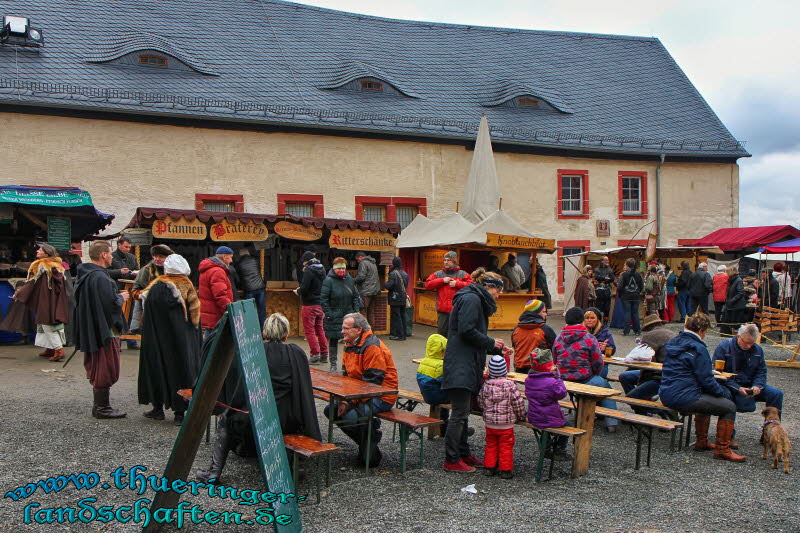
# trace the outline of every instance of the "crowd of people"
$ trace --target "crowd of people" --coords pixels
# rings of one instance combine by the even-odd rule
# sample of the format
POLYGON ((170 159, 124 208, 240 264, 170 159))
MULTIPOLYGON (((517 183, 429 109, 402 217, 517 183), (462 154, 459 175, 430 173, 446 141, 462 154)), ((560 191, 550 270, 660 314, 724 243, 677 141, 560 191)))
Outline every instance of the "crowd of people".
MULTIPOLYGON (((561 427, 568 423, 558 403, 566 394, 565 381, 610 388, 604 356, 614 356, 617 347, 606 320, 612 285, 621 293, 625 317, 624 336, 632 329, 663 366, 662 372, 629 370, 618 377, 628 398, 659 399, 666 406, 695 417, 696 450, 714 450, 715 457, 741 463, 734 432, 736 412, 754 412, 758 401, 782 411, 783 392, 767 384, 767 370, 757 328, 742 312, 749 301, 780 299, 790 281, 781 286, 771 273, 763 271, 760 279, 744 282, 733 267, 711 278, 704 263, 691 273, 684 261, 680 276, 653 262, 643 277, 631 258, 618 279, 604 257, 597 269, 586 267, 576 290, 576 304, 564 313, 565 326, 558 334, 547 324, 548 302, 534 298, 524 305, 509 344, 489 335, 489 322, 509 278, 482 267, 468 274, 459 267, 454 251, 443 256, 443 269, 431 274, 424 286, 437 291, 438 332, 427 339, 425 356, 416 373, 423 399, 432 405, 448 403, 451 409, 441 409, 445 440, 444 470, 469 473, 481 466, 487 475, 513 478, 514 425, 523 419, 538 427, 561 427), (723 319, 737 325, 736 335, 718 345, 712 357, 703 341, 711 323, 703 307, 710 294, 719 302, 725 292, 723 319), (471 451, 469 415, 479 408, 485 424, 485 452, 482 461, 471 451), (677 302, 686 328, 678 334, 664 326, 672 320, 672 302, 677 302), (513 370, 526 374, 523 392, 507 376, 513 370), (715 442, 708 440, 710 416, 719 417, 715 442), (720 384, 713 374, 715 362, 718 369, 736 376, 720 384), (647 315, 639 321, 640 298, 645 299, 647 315)), ((15 302, 36 313, 36 343, 52 361, 62 359, 66 324, 71 323, 76 348, 84 353, 84 367, 93 391, 92 416, 102 420, 127 416, 110 405, 110 390, 120 377, 120 336, 130 327, 121 310, 129 295, 117 285, 120 279, 135 279, 138 308, 131 324, 142 332, 138 379, 138 400, 153 407, 143 415, 154 420, 165 420, 165 408, 174 411, 174 423, 180 426, 188 403, 177 391, 193 388, 228 304, 236 298, 231 276, 234 251, 225 245, 199 264, 198 290, 189 279, 192 270, 186 260, 163 244, 151 248, 152 261, 140 269, 121 241, 115 253, 107 241, 97 240, 89 248, 89 262, 80 264, 74 287, 54 248, 40 244, 26 281, 15 294, 15 302)), ((284 433, 299 433, 321 439, 308 364, 330 363, 330 372, 338 372, 338 343, 344 342, 341 371, 349 377, 397 390, 398 376, 390 348, 375 335, 365 315, 380 288, 374 260, 365 253, 357 254, 358 276, 349 276, 345 258, 337 257, 327 273, 311 251, 304 254, 298 275, 303 321, 310 353, 287 341, 291 325, 280 313, 259 317, 281 425, 284 433)), ((209 483, 219 479, 229 451, 248 456, 256 452, 239 370, 232 365, 219 398, 221 420, 210 467, 197 475, 209 483)), ((390 410, 398 398, 391 394, 363 401, 337 401, 323 411, 358 445, 358 463, 377 466, 382 460, 380 420, 362 424, 368 413, 390 410)), ((384 285, 389 292, 389 306, 406 309, 409 278, 396 257, 384 285)), ((244 251, 237 265, 246 292, 258 305, 265 284, 244 251)), ((570 460, 567 438, 558 438, 546 455, 556 460, 570 460)), ((406 329, 404 314, 392 312, 392 340, 404 340, 406 329)), ((609 432, 616 431, 618 420, 606 416, 604 423, 609 432)), ((615 401, 606 398, 599 405, 615 410, 615 401)))

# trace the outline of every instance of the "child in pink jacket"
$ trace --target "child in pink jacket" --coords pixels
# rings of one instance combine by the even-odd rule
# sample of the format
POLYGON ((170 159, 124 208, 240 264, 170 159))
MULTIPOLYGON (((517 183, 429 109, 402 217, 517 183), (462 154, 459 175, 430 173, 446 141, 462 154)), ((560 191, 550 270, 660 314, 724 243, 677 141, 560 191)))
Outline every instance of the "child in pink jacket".
POLYGON ((507 366, 506 359, 499 355, 493 355, 489 362, 489 379, 484 382, 478 397, 478 402, 483 412, 483 416, 486 427, 486 446, 484 458, 485 475, 492 476, 499 470, 500 477, 504 479, 513 479, 513 449, 515 441, 514 426, 516 422, 525 420, 526 413, 524 397, 517 388, 515 383, 507 377, 507 366))

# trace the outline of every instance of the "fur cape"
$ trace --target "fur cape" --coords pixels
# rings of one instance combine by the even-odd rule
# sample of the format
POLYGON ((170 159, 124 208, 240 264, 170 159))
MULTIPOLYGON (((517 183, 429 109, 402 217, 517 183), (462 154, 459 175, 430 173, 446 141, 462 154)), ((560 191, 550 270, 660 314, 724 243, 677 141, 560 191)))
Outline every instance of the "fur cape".
POLYGON ((153 285, 159 282, 163 282, 171 289, 172 293, 181 304, 184 311, 184 319, 190 320, 195 328, 200 328, 200 301, 194 286, 187 276, 176 274, 165 274, 154 278, 141 293, 141 298, 144 303, 153 285))
POLYGON ((28 270, 26 281, 37 280, 44 274, 48 276, 48 288, 50 288, 53 273, 53 269, 63 274, 65 270, 60 257, 46 257, 35 260, 31 265, 28 270))

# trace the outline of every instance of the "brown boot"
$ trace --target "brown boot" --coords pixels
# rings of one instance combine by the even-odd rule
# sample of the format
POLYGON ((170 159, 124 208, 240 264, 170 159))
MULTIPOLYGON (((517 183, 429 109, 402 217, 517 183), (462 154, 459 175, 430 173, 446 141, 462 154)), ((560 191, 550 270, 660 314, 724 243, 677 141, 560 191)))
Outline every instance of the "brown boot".
POLYGON ((53 354, 54 350, 50 349, 45 349, 45 350, 39 353, 38 355, 41 357, 51 357, 53 354))
POLYGON ((715 449, 715 446, 708 441, 708 432, 711 418, 710 415, 695 414, 694 421, 697 441, 693 445, 695 450, 699 451, 703 451, 715 449))
POLYGON ((735 462, 744 462, 747 458, 734 452, 730 448, 730 441, 734 428, 734 420, 719 418, 717 424, 716 447, 714 456, 717 459, 727 460, 735 462))
POLYGON ((93 414, 94 417, 98 419, 117 419, 126 417, 126 413, 115 410, 110 406, 109 393, 110 393, 109 389, 94 389, 94 400, 95 408, 93 414))
POLYGON ((50 358, 49 361, 55 362, 59 362, 63 360, 64 357, 64 353, 63 348, 59 348, 55 350, 54 350, 53 354, 50 358))

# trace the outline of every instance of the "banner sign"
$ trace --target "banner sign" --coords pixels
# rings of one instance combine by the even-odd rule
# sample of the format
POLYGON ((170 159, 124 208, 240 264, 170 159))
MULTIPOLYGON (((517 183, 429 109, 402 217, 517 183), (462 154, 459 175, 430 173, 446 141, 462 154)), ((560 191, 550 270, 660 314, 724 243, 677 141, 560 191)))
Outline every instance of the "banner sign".
POLYGON ((312 226, 307 226, 286 221, 279 221, 274 227, 274 232, 283 237, 289 239, 305 241, 315 241, 321 239, 323 233, 321 229, 318 229, 312 226))
POLYGON ((20 188, 0 188, 0 202, 9 202, 32 205, 39 205, 53 207, 66 207, 93 206, 91 196, 87 191, 69 190, 60 191, 51 189, 47 190, 28 189, 20 188))
POLYGON ((144 228, 129 228, 122 231, 122 235, 130 240, 132 246, 148 246, 152 245, 153 235, 150 229, 144 228))
POLYGON ((182 216, 176 220, 169 217, 159 220, 154 221, 152 228, 152 233, 154 237, 161 239, 177 239, 202 240, 206 238, 207 234, 207 229, 204 223, 196 219, 190 222, 182 216))
POLYGON ((232 223, 225 221, 213 225, 210 228, 211 239, 215 241, 231 242, 236 241, 261 241, 266 240, 269 235, 267 227, 262 223, 254 223, 250 222, 246 223, 239 221, 232 223))
POLYGON ((344 250, 384 251, 395 250, 396 238, 390 234, 376 231, 360 230, 339 230, 333 229, 329 239, 329 247, 344 250))
POLYGON ((553 251, 555 248, 555 240, 547 239, 490 233, 487 233, 487 241, 486 245, 490 247, 524 249, 537 249, 553 251))

